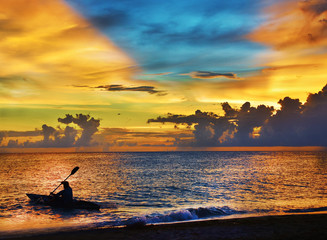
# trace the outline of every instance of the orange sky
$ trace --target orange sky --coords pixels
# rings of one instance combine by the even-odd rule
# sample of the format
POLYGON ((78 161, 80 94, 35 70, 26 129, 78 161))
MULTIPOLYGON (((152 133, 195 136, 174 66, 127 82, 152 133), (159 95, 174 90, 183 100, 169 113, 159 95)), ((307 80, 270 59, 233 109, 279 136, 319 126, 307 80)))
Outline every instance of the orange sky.
MULTIPOLYGON (((0 69, 0 119, 2 123, 0 133, 2 147, 18 139, 18 143, 39 141, 42 135, 32 136, 23 132, 41 130, 43 124, 62 129, 66 126, 56 120, 68 114, 88 114, 97 119, 101 119, 101 124, 93 139, 99 141, 100 149, 177 149, 172 143, 177 139, 191 140, 194 129, 184 126, 174 129, 174 124, 147 124, 147 120, 170 113, 181 114, 192 114, 198 109, 223 115, 220 103, 227 102, 238 109, 244 102, 249 101, 255 106, 263 104, 279 108, 278 100, 285 97, 298 98, 304 103, 309 93, 319 92, 326 83, 327 75, 327 37, 327 11, 318 8, 325 4, 323 0, 305 1, 289 0, 272 4, 258 10, 258 15, 263 20, 242 36, 242 40, 255 45, 256 49, 248 62, 249 70, 235 67, 235 71, 225 70, 217 64, 217 71, 201 69, 185 72, 184 67, 189 63, 196 60, 191 59, 166 71, 151 72, 143 62, 143 58, 126 47, 121 42, 112 40, 117 38, 97 26, 79 9, 75 9, 65 1, 12 0, 0 2, 0 60, 4 63, 0 69), (117 134, 109 129, 124 129, 117 134), (13 134, 8 131, 21 132, 13 134)), ((201 52, 199 59, 215 54, 211 52, 201 52)), ((130 44, 134 44, 139 39, 131 39, 130 44)), ((218 52, 225 50, 216 46, 218 52)), ((166 49, 161 49, 163 58, 166 49)), ((81 136, 81 127, 79 131, 77 136, 81 136)))

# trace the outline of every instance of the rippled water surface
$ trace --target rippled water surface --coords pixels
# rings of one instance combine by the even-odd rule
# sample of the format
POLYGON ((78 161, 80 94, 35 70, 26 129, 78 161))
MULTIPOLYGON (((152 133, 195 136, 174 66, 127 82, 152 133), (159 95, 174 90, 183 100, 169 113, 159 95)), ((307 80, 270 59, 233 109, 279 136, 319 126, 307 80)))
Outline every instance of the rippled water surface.
POLYGON ((154 152, 152 153, 74 153, 22 154, 0 154, 0 233, 26 231, 33 232, 46 229, 117 226, 124 225, 129 221, 164 222, 247 213, 253 214, 286 212, 293 209, 327 208, 326 190, 327 178, 327 153, 323 152, 154 152), (101 205, 100 211, 73 210, 69 211, 31 204, 25 193, 49 194, 62 180, 66 178, 75 166, 80 166, 79 172, 69 178, 76 198, 95 202, 101 205))

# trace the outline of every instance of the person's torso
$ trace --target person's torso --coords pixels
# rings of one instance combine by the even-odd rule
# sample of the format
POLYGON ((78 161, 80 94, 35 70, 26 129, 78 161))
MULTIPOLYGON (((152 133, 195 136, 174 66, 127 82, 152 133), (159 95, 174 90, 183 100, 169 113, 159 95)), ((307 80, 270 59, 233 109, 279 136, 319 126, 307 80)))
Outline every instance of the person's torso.
POLYGON ((63 194, 62 194, 64 202, 67 203, 71 202, 73 199, 73 193, 71 188, 70 187, 65 189, 64 188, 63 194))

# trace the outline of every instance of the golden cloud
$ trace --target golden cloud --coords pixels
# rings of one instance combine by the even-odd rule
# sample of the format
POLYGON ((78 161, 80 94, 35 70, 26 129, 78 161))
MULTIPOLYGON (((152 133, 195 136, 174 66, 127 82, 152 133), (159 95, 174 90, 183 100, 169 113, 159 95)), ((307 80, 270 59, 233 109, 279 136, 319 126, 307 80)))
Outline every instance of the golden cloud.
POLYGON ((12 0, 0 2, 0 60, 3 64, 0 68, 0 78, 7 81, 0 81, 1 92, 7 92, 7 96, 16 94, 19 89, 24 89, 25 94, 35 94, 35 89, 45 89, 64 88, 69 85, 89 83, 100 84, 109 83, 114 79, 118 81, 128 81, 137 69, 136 64, 130 57, 97 31, 84 19, 62 1, 44 0, 12 0))
POLYGON ((327 2, 324 0, 316 0, 304 1, 288 0, 286 1, 277 3, 265 10, 265 14, 270 15, 269 19, 253 32, 247 36, 248 39, 265 45, 272 49, 264 54, 258 57, 261 67, 266 68, 258 76, 262 76, 262 81, 266 81, 271 93, 280 97, 285 96, 300 97, 300 99, 305 100, 309 92, 314 92, 318 90, 326 84, 327 74, 327 56, 326 52, 327 40, 327 2))
POLYGON ((327 42, 327 2, 323 0, 297 1, 289 0, 274 5, 266 10, 266 13, 273 17, 271 18, 254 32, 248 36, 251 40, 272 46, 276 49, 303 49, 326 46, 327 42))

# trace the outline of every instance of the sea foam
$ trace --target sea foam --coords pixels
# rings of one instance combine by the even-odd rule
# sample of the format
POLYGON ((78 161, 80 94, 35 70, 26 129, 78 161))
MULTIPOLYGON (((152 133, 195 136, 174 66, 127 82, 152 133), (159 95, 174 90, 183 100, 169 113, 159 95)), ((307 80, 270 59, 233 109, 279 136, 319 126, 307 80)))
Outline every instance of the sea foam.
POLYGON ((191 208, 178 210, 164 213, 165 214, 156 213, 148 215, 142 216, 133 217, 124 222, 124 225, 129 226, 140 226, 148 224, 161 223, 168 223, 182 221, 186 221, 193 220, 210 218, 229 215, 240 213, 244 213, 239 211, 232 209, 228 207, 217 208, 219 207, 200 207, 198 208, 191 208))

